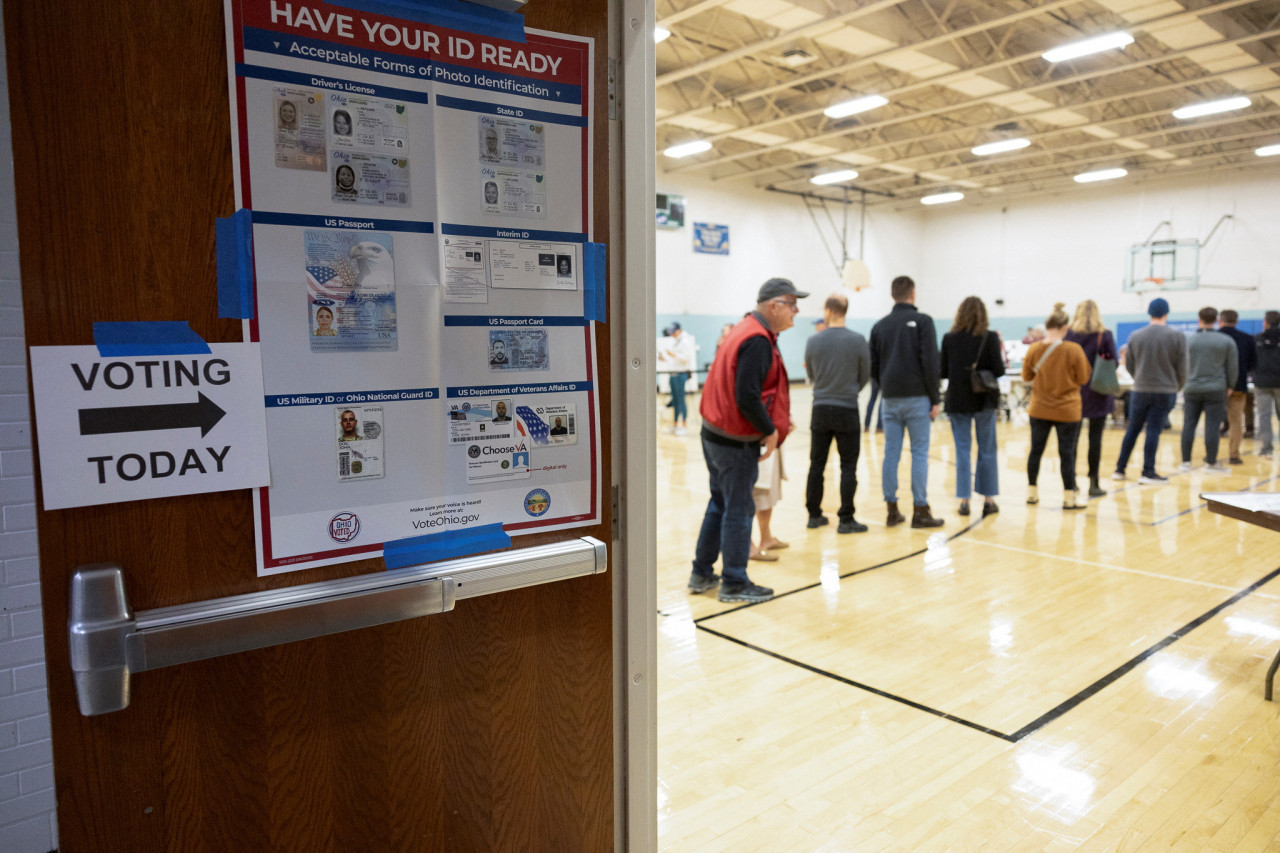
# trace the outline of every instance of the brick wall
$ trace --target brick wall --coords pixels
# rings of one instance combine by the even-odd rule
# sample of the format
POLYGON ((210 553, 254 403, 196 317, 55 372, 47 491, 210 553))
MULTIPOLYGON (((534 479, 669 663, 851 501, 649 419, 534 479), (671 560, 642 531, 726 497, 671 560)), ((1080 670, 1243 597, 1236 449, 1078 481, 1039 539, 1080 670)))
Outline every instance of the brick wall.
POLYGON ((3 30, 0 22, 0 567, 0 819, 0 851, 7 853, 45 853, 57 847, 52 751, 46 684, 37 549, 32 450, 13 175, 7 76, 3 50, 3 30))

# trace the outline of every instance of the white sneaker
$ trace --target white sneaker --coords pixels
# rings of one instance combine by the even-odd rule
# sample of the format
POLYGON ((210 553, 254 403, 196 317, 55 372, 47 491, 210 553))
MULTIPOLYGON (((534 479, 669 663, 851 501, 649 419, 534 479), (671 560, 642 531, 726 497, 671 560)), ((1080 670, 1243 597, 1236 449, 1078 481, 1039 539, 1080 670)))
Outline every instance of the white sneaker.
POLYGON ((1180 473, 1190 472, 1193 468, 1192 462, 1187 461, 1183 461, 1176 470, 1180 473))
POLYGON ((1220 462, 1215 462, 1213 463, 1207 464, 1206 469, 1208 471, 1218 473, 1228 472, 1230 470, 1227 465, 1220 462))
POLYGON ((1127 479, 1125 472, 1117 470, 1111 476, 1112 481, 1122 481, 1127 479))
POLYGON ((668 426, 663 429, 662 433, 667 435, 676 434, 677 430, 674 426, 668 426))
POLYGON ((674 435, 678 436, 682 436, 687 435, 687 428, 682 426, 674 428, 674 435))

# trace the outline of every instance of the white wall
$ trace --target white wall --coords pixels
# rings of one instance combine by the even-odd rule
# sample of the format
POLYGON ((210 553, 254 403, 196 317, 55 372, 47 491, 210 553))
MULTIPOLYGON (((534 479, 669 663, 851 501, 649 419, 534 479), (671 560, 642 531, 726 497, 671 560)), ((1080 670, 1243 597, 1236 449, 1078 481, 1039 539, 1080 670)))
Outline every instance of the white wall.
POLYGON ((15 203, 7 76, 3 52, 3 31, 0 23, 0 519, 0 561, 4 567, 0 583, 0 849, 6 853, 44 853, 57 847, 51 736, 45 674, 32 466, 32 452, 15 203))

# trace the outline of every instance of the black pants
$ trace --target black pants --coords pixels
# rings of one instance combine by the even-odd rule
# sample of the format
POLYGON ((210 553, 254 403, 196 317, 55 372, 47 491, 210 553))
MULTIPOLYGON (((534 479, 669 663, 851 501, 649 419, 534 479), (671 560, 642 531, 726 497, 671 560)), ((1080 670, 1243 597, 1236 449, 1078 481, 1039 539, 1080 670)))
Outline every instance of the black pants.
POLYGON ((860 451, 860 431, 858 409, 827 405, 817 405, 812 408, 810 467, 807 480, 806 505, 810 517, 820 516, 824 489, 824 472, 827 464, 831 442, 834 437, 840 460, 840 500, 839 521, 849 521, 854 519, 853 501, 857 486, 856 469, 860 451))
POLYGON ((1075 474, 1076 447, 1081 425, 1080 421, 1066 422, 1054 421, 1030 417, 1031 443, 1027 466, 1028 483, 1032 486, 1036 486, 1042 456, 1046 447, 1050 432, 1056 429, 1062 479, 1065 492, 1077 489, 1075 474))
MULTIPOLYGON (((1088 476, 1091 481, 1097 480, 1100 475, 1100 463, 1102 444, 1102 439, 1106 424, 1107 416, 1087 418, 1089 424, 1088 435, 1087 460, 1088 464, 1088 476)), ((1083 430, 1077 430, 1077 442, 1078 444, 1079 433, 1083 430)))

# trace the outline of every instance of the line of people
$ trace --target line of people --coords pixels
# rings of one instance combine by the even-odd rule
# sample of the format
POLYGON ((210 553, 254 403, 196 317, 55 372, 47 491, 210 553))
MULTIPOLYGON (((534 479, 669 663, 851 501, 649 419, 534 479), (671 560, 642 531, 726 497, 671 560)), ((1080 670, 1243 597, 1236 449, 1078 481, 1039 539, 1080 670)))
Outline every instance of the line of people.
MULTIPOLYGON (((1005 358, 999 334, 990 328, 986 306, 976 295, 963 300, 939 348, 933 318, 915 308, 915 282, 902 275, 891 282, 894 309, 872 327, 869 340, 846 326, 847 298, 834 294, 823 304, 823 329, 806 341, 805 368, 813 387, 810 461, 805 498, 809 529, 830 524, 822 509, 825 473, 833 441, 840 459, 838 534, 866 532, 853 511, 861 440, 858 395, 869 380, 880 388, 884 435, 881 481, 888 528, 907 522, 898 503, 898 468, 905 440, 911 445, 912 528, 932 529, 945 523, 931 511, 927 496, 930 427, 944 403, 956 448, 956 492, 959 515, 970 516, 974 493, 981 498, 983 517, 999 512, 996 422, 1005 358), (939 390, 947 379, 945 401, 939 390)), ((1190 338, 1167 325, 1169 303, 1158 297, 1148 305, 1149 325, 1133 333, 1120 353, 1093 300, 1082 301, 1071 318, 1059 302, 1044 323, 1044 337, 1029 348, 1020 369, 1031 390, 1028 408, 1031 440, 1027 462, 1028 504, 1039 504, 1038 476, 1049 435, 1056 433, 1066 511, 1086 507, 1076 480, 1076 452, 1084 422, 1088 421, 1088 497, 1105 496, 1100 479, 1102 433, 1115 405, 1117 365, 1122 359, 1133 380, 1127 426, 1112 479, 1123 480, 1139 435, 1146 429, 1140 484, 1165 481, 1154 467, 1160 434, 1183 386, 1187 407, 1182 436, 1183 469, 1190 469, 1193 440, 1201 413, 1206 417, 1206 460, 1211 471, 1227 470, 1217 462, 1218 413, 1243 415, 1248 372, 1255 372, 1262 456, 1272 454, 1270 414, 1280 415, 1280 312, 1266 312, 1266 331, 1255 339, 1235 330, 1234 312, 1200 311, 1200 333, 1190 338)), ((785 278, 771 278, 759 289, 757 307, 723 337, 703 388, 701 437, 711 488, 688 585, 693 594, 718 588, 721 602, 760 602, 773 597, 773 590, 750 581, 746 565, 767 547, 786 547, 762 527, 762 546, 752 547, 753 492, 761 463, 773 457, 791 429, 788 377, 776 337, 794 324, 799 299, 808 297, 785 278), (713 570, 720 557, 723 577, 713 570)), ((1231 462, 1238 461, 1239 443, 1230 439, 1231 462)))

